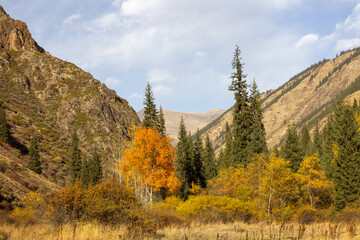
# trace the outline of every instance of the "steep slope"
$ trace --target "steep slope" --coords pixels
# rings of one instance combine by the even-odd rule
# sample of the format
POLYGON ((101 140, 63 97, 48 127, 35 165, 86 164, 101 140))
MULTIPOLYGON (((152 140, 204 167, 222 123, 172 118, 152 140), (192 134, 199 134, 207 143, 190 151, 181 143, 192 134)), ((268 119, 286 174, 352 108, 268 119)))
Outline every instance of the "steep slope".
MULTIPOLYGON (((341 96, 350 101, 355 97, 359 97, 360 91, 360 49, 354 49, 342 53, 334 59, 321 61, 311 66, 302 72, 298 74, 277 89, 269 91, 263 95, 263 99, 264 123, 266 132, 266 136, 269 147, 277 145, 285 132, 288 123, 293 122, 301 126, 305 123, 312 127, 319 121, 321 126, 326 120, 332 106, 336 100, 337 96, 341 96)), ((225 115, 211 123, 202 131, 210 134, 217 147, 223 146, 225 124, 232 121, 232 112, 228 111, 225 115)))
POLYGON ((68 152, 70 141, 70 136, 73 131, 77 131, 80 139, 81 149, 85 158, 89 156, 95 147, 101 152, 106 176, 114 174, 116 160, 120 159, 123 143, 127 138, 127 133, 131 126, 131 120, 139 125, 140 121, 135 112, 126 100, 116 95, 115 91, 109 89, 89 74, 73 64, 59 59, 44 51, 33 39, 25 23, 12 19, 0 6, 0 102, 5 108, 11 133, 10 145, 14 148, 19 149, 21 155, 19 165, 26 166, 28 159, 27 153, 30 141, 33 136, 38 136, 40 140, 40 146, 43 176, 61 185, 66 184, 68 177, 68 152))
MULTIPOLYGON (((214 109, 204 113, 191 113, 179 112, 168 110, 163 110, 167 132, 167 134, 177 142, 178 129, 180 122, 181 116, 183 116, 184 120, 187 130, 191 132, 192 134, 196 133, 197 129, 201 129, 215 119, 225 112, 224 110, 220 109, 214 109)), ((139 117, 142 121, 143 117, 143 110, 137 112, 139 117)))

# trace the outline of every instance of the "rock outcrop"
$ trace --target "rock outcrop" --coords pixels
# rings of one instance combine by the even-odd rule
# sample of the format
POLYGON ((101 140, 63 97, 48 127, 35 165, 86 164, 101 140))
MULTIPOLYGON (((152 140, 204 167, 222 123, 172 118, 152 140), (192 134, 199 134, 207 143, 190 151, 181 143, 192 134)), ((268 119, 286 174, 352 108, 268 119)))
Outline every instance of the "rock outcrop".
POLYGON ((132 122, 139 125, 140 121, 133 109, 126 100, 118 96, 115 91, 108 88, 94 77, 73 64, 54 57, 37 45, 36 41, 32 37, 25 23, 10 18, 0 6, 0 102, 5 108, 11 133, 10 146, 19 150, 20 154, 18 164, 26 166, 29 159, 27 155, 31 138, 35 136, 39 138, 43 172, 41 176, 61 186, 67 183, 69 175, 69 153, 70 137, 73 131, 77 131, 80 141, 80 145, 83 155, 83 159, 89 158, 96 147, 103 158, 103 167, 105 176, 109 177, 117 173, 117 163, 121 158, 124 142, 128 139, 128 135, 132 122))

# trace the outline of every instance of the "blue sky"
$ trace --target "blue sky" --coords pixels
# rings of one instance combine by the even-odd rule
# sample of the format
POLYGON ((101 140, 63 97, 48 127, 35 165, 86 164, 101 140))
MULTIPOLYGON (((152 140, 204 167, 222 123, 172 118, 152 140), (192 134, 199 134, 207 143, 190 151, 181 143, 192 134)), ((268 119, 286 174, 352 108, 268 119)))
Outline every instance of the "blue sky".
POLYGON ((161 104, 164 109, 188 112, 205 112, 215 108, 228 109, 234 102, 232 93, 227 90, 230 83, 231 63, 236 43, 240 47, 248 82, 255 79, 262 91, 276 88, 293 76, 312 64, 324 58, 331 58, 341 51, 360 46, 360 3, 352 0, 172 0, 48 0, 0 0, 1 4, 9 15, 26 22, 35 40, 47 51, 57 57, 74 63, 117 92, 118 95, 128 100, 137 112, 142 108, 145 88, 148 81, 152 85, 157 105, 161 104))

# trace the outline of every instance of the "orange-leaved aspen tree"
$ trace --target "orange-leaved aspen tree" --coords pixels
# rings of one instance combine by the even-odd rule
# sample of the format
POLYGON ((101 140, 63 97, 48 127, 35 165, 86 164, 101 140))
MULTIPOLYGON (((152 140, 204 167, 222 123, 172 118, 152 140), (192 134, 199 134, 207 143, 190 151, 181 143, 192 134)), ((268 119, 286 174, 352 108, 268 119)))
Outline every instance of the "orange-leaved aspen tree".
POLYGON ((164 192, 164 190, 172 193, 176 191, 180 185, 180 181, 176 178, 175 173, 174 161, 176 160, 175 153, 175 149, 171 144, 172 140, 166 136, 163 136, 154 128, 137 127, 133 124, 131 136, 133 140, 129 143, 129 147, 124 150, 124 161, 120 163, 120 170, 126 177, 127 183, 133 186, 136 191, 144 191, 144 193, 148 198, 149 202, 153 202, 153 194, 156 192, 164 192))

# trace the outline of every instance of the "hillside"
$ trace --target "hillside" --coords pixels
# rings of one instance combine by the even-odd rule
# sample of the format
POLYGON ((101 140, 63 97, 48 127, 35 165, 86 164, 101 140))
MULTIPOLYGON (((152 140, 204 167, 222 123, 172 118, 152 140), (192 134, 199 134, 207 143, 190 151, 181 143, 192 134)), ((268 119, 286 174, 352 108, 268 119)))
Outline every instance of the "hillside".
MULTIPOLYGON (((269 91, 263 95, 263 120, 266 132, 266 138, 269 147, 273 147, 279 143, 286 130, 287 123, 295 122, 300 128, 304 123, 309 124, 310 128, 315 126, 316 122, 320 122, 320 127, 324 124, 331 109, 338 96, 343 96, 347 101, 352 101, 354 97, 359 99, 360 93, 360 49, 354 49, 342 53, 334 59, 321 61, 311 66, 295 76, 277 89, 269 91)), ((203 129, 201 133, 209 133, 217 148, 223 146, 224 136, 225 124, 232 121, 232 113, 229 109, 226 114, 215 120, 203 129)))
MULTIPOLYGON (((187 130, 191 132, 192 134, 196 133, 197 129, 200 129, 204 127, 212 121, 222 115, 225 111, 221 109, 214 109, 204 113, 191 113, 179 112, 168 110, 163 110, 167 132, 167 134, 177 142, 178 129, 180 122, 181 116, 183 116, 184 120, 187 130)), ((143 117, 143 110, 137 112, 139 117, 142 121, 143 117)))
MULTIPOLYGON (((63 185, 67 183, 69 173, 68 162, 68 152, 70 141, 70 136, 73 131, 77 131, 80 141, 80 147, 83 153, 83 158, 87 158, 92 152, 95 147, 101 152, 105 176, 112 176, 116 167, 115 162, 120 158, 124 140, 128 139, 127 134, 133 119, 136 125, 140 123, 136 113, 126 100, 122 98, 91 75, 73 64, 54 57, 39 46, 32 37, 25 23, 21 21, 12 19, 0 6, 0 102, 5 108, 11 134, 10 146, 20 151, 16 161, 19 166, 13 170, 14 174, 7 176, 11 183, 27 164, 28 160, 28 148, 32 137, 39 136, 43 172, 41 179, 50 180, 59 185, 63 185)), ((4 151, 0 151, 0 168, 6 172, 11 161, 4 155, 4 151)), ((33 188, 37 188, 45 184, 39 182, 34 184, 33 188)), ((3 181, 1 187, 6 188, 3 181)), ((20 193, 13 196, 23 196, 20 193)), ((23 175, 26 180, 27 175, 23 175)))

